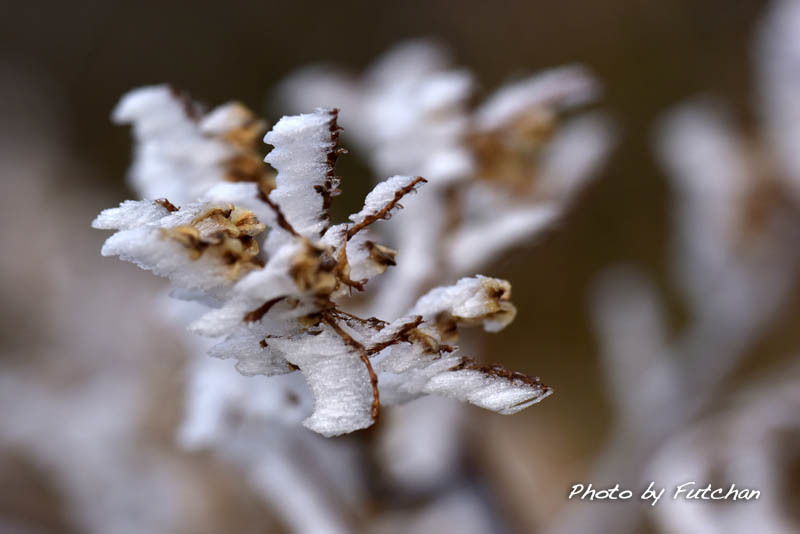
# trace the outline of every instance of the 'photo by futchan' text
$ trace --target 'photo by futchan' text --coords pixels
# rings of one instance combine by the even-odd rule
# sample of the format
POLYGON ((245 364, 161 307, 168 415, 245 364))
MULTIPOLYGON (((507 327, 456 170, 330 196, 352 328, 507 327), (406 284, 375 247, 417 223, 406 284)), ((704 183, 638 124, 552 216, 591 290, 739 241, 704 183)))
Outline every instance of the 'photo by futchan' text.
MULTIPOLYGON (((758 489, 738 488, 733 482, 727 487, 714 487, 709 483, 704 486, 694 481, 688 481, 673 487, 667 497, 673 500, 695 500, 702 501, 711 500, 742 501, 759 500, 761 493, 758 489)), ((667 488, 659 488, 655 486, 655 482, 650 482, 647 488, 638 493, 628 489, 622 489, 619 484, 605 489, 595 489, 591 483, 587 484, 577 483, 572 486, 568 496, 568 500, 593 501, 606 501, 631 500, 637 494, 639 500, 647 501, 654 507, 667 492, 667 488)))

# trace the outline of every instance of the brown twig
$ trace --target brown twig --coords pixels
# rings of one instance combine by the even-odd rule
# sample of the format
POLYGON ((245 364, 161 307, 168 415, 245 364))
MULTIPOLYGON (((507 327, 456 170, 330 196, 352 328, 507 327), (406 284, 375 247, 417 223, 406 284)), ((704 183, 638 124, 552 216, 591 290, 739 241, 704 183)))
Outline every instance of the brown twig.
POLYGON ((291 225, 286 218, 279 206, 274 202, 266 195, 260 195, 261 200, 263 200, 274 211, 276 215, 276 219, 279 226, 292 235, 296 237, 300 237, 300 235, 291 225))
POLYGON ((467 370, 474 370, 486 375, 505 379, 511 381, 520 381, 530 386, 540 390, 544 393, 552 391, 552 388, 542 383, 539 377, 532 377, 523 373, 509 370, 499 364, 481 365, 470 358, 466 357, 462 357, 461 361, 455 366, 449 369, 450 371, 467 370))
MULTIPOLYGON (((325 175, 325 181, 323 185, 318 185, 314 187, 315 192, 321 195, 323 200, 322 211, 322 219, 329 223, 330 219, 329 211, 331 206, 332 198, 340 193, 339 186, 340 180, 335 171, 336 163, 339 156, 348 153, 346 149, 339 147, 339 135, 342 130, 337 124, 339 109, 333 108, 329 110, 330 116, 329 129, 332 145, 326 156, 327 169, 325 175)), ((321 236, 327 228, 327 224, 321 231, 321 236)))
POLYGON ((174 212, 179 210, 179 208, 174 205, 166 198, 160 198, 153 201, 157 204, 163 207, 169 211, 170 212, 174 212))
POLYGON ((249 323, 255 322, 260 320, 274 305, 286 297, 282 296, 267 301, 259 307, 251 311, 246 313, 243 317, 243 321, 249 323))
POLYGON ((336 321, 333 314, 326 310, 321 313, 322 320, 332 327, 344 342, 359 353, 359 357, 366 367, 369 375, 373 394, 373 399, 370 414, 373 421, 377 421, 380 409, 380 401, 378 385, 378 378, 369 359, 367 351, 364 346, 347 333, 336 321))
POLYGON ((347 240, 351 239, 353 236, 366 227, 379 220, 387 218, 392 209, 397 206, 402 197, 414 190, 415 186, 420 183, 427 183, 427 180, 418 175, 411 183, 395 192, 394 197, 382 208, 377 212, 371 215, 366 216, 362 221, 349 228, 347 232, 347 240))
POLYGON ((346 239, 339 248, 337 262, 336 270, 339 280, 350 288, 354 288, 360 291, 364 291, 364 285, 367 280, 356 281, 351 279, 349 275, 349 262, 346 251, 347 241, 346 239))
POLYGON ((406 341, 408 337, 408 333, 421 324, 423 320, 422 316, 416 316, 412 321, 401 326, 395 334, 389 339, 383 342, 374 345, 366 350, 369 355, 377 354, 384 349, 401 341, 406 341))
POLYGON ((186 117, 195 122, 199 121, 203 114, 203 110, 199 104, 192 100, 191 96, 186 92, 170 84, 169 83, 168 87, 173 97, 181 104, 184 113, 186 117))
POLYGON ((352 320, 361 324, 379 331, 389 324, 388 323, 375 317, 369 317, 365 319, 337 308, 334 308, 329 311, 334 316, 348 322, 352 320))

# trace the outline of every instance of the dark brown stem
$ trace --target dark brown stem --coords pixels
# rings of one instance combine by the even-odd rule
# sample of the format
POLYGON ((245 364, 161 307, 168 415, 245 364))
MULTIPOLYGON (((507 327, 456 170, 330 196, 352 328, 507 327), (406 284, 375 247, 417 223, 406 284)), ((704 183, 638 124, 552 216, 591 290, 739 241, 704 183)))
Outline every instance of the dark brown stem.
POLYGON ((353 287, 359 291, 363 291, 366 280, 360 281, 356 281, 351 279, 348 272, 349 270, 349 262, 346 251, 347 241, 346 239, 339 249, 337 261, 337 274, 340 281, 352 289, 353 287))
POLYGON ((174 205, 166 198, 160 198, 153 201, 157 204, 163 207, 169 211, 170 212, 174 212, 179 210, 179 208, 174 205))
POLYGON ((394 197, 382 208, 377 212, 371 215, 366 216, 361 222, 351 227, 347 230, 347 241, 361 230, 377 221, 386 218, 393 208, 397 206, 402 197, 414 190, 415 186, 420 183, 427 183, 427 179, 417 176, 411 183, 395 192, 394 197))
POLYGON ((520 372, 511 371, 499 364, 481 365, 470 358, 466 357, 462 357, 461 361, 455 366, 450 369, 451 371, 466 370, 474 370, 486 375, 505 379, 511 381, 520 381, 532 387, 540 390, 544 393, 552 391, 552 388, 542 383, 539 377, 533 377, 520 372))
POLYGON ((351 320, 379 331, 389 324, 388 323, 375 317, 362 318, 337 308, 334 308, 329 311, 336 317, 342 319, 347 322, 351 320))
POLYGON ((249 323, 255 322, 260 320, 274 305, 286 297, 281 296, 267 301, 259 307, 251 311, 246 313, 243 317, 243 321, 249 323))
POLYGON ((292 235, 296 237, 300 237, 300 235, 291 225, 286 218, 279 206, 275 203, 266 195, 260 195, 261 200, 270 206, 275 213, 278 225, 292 235))
POLYGON ((361 360, 366 367, 369 375, 373 394, 373 398, 370 415, 373 421, 377 421, 380 409, 380 401, 378 385, 378 378, 369 359, 367 351, 364 346, 347 333, 336 321, 334 317, 328 310, 322 312, 321 318, 334 329, 334 330, 346 344, 357 351, 361 360))
POLYGON ((421 324, 423 320, 422 316, 416 316, 414 320, 401 326, 399 330, 389 339, 381 343, 376 344, 366 350, 369 355, 377 354, 384 349, 401 341, 407 340, 408 334, 411 331, 421 324))

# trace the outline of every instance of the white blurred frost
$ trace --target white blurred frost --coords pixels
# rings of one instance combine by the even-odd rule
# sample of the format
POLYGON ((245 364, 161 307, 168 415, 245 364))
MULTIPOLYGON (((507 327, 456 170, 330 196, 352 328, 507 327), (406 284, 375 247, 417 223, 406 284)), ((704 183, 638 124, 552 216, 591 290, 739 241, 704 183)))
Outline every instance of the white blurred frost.
POLYGON ((132 125, 136 141, 135 158, 128 175, 131 185, 145 198, 168 198, 177 205, 195 200, 206 189, 221 180, 223 163, 234 154, 234 150, 227 144, 216 138, 205 135, 197 121, 190 113, 193 105, 180 98, 168 85, 141 88, 130 92, 123 97, 113 112, 114 122, 132 125))

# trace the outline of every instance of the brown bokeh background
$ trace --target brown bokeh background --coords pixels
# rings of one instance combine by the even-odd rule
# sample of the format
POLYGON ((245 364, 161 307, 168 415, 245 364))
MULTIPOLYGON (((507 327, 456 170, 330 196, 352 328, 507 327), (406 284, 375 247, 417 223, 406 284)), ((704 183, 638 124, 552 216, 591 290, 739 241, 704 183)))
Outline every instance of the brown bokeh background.
MULTIPOLYGON (((570 481, 580 478, 610 423, 597 346, 587 312, 587 296, 594 277, 610 264, 631 263, 645 269, 665 295, 676 327, 684 318, 684 306, 671 283, 668 269, 669 197, 666 180, 653 159, 652 122, 672 106, 694 95, 711 94, 727 103, 745 129, 752 124, 750 43, 754 25, 766 2, 715 0, 576 0, 515 2, 445 1, 369 2, 161 2, 149 1, 5 3, 0 18, 0 95, 14 95, 20 79, 35 80, 49 103, 53 127, 61 129, 62 147, 86 172, 65 172, 49 199, 86 197, 86 227, 104 200, 132 197, 122 181, 130 158, 130 132, 110 124, 109 113, 120 95, 132 87, 168 81, 211 105, 237 98, 274 121, 279 115, 269 102, 270 88, 294 68, 314 61, 332 62, 358 71, 391 45, 408 37, 431 36, 449 45, 459 64, 473 69, 485 93, 515 75, 577 61, 588 66, 604 84, 605 92, 599 106, 615 119, 620 139, 609 163, 575 205, 570 216, 531 246, 516 250, 487 273, 511 280, 519 313, 515 323, 485 346, 488 358, 541 377, 556 389, 556 396, 512 419, 475 412, 498 437, 494 457, 515 459, 499 486, 510 488, 536 476, 554 480, 553 495, 538 495, 530 504, 538 514, 560 505, 570 481)), ((789 349, 800 345, 800 323, 795 312, 778 321, 745 366, 745 374, 784 356, 789 349)), ((354 154, 339 161, 347 196, 354 206, 372 181, 365 167, 354 154)), ((20 343, 15 337, 28 318, 0 304, 4 345, 20 343)), ((24 93, 0 103, 7 126, 25 120, 24 93)), ((127 275, 144 278, 151 274, 128 269, 127 275)))

